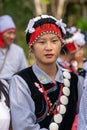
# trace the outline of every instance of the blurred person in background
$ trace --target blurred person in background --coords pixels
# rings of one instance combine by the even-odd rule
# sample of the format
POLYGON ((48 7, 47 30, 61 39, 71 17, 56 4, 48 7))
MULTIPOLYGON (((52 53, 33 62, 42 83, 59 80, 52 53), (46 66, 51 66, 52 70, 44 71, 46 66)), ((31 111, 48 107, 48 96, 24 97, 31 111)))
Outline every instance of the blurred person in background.
MULTIPOLYGON (((84 36, 85 44, 82 46, 81 47, 75 54, 75 57, 76 61, 74 62, 78 61, 82 56, 83 58, 83 68, 84 68, 86 72, 85 79, 83 87, 85 88, 87 83, 86 84, 87 80, 86 82, 87 78, 87 58, 85 54, 85 50, 87 47, 86 43, 87 45, 87 38, 85 37, 87 37, 85 32, 81 31, 81 32, 84 36)), ((77 65, 78 67, 78 62, 76 63, 77 65)))
MULTIPOLYGON (((77 130, 87 130, 87 58, 85 58, 83 59, 84 65, 83 63, 84 67, 85 71, 86 69, 86 73, 84 85, 84 89, 81 99, 79 111, 78 122, 77 130)), ((76 56, 76 58, 80 57, 79 58, 81 57, 79 56, 84 54, 83 50, 82 50, 78 52, 76 56)), ((84 32, 85 38, 86 44, 87 42, 87 34, 85 33, 84 32)), ((85 47, 86 47, 86 46, 85 45, 85 47)))
POLYGON ((12 16, 6 15, 2 15, 4 16, 0 16, 0 79, 2 79, 9 80, 13 74, 20 70, 21 70, 27 67, 27 62, 23 49, 19 46, 15 44, 14 45, 14 40, 16 36, 16 27, 12 18, 10 17, 12 16))
MULTIPOLYGON (((65 43, 61 51, 61 54, 59 58, 58 57, 58 61, 60 65, 61 66, 66 69, 67 69, 72 72, 73 72, 78 75, 79 79, 79 87, 81 87, 82 91, 78 93, 80 94, 79 96, 80 98, 79 98, 80 100, 83 91, 84 86, 82 81, 84 77, 84 81, 85 83, 86 70, 84 68, 83 64, 84 64, 83 60, 84 56, 83 53, 83 49, 85 45, 85 39, 83 34, 78 30, 76 29, 78 28, 72 27, 67 29, 65 30, 67 30, 65 35, 64 36, 65 43), (78 52, 80 51, 81 52, 80 56, 78 56, 78 52), (77 55, 77 59, 76 57, 77 55)), ((78 112, 79 110, 79 104, 77 110, 78 112)), ((79 102, 80 104, 80 101, 79 102)))
POLYGON ((74 39, 73 39, 76 44, 76 50, 74 56, 72 61, 71 59, 71 64, 74 68, 75 66, 75 68, 78 72, 78 68, 80 72, 81 70, 82 72, 81 68, 83 68, 84 69, 86 73, 85 74, 85 78, 83 87, 84 89, 86 85, 87 75, 87 58, 85 56, 85 49, 87 40, 86 39, 86 33, 81 30, 82 29, 78 29, 75 27, 70 27, 72 28, 68 29, 69 32, 74 34, 75 35, 74 39))
POLYGON ((75 115, 76 115, 76 111, 78 99, 78 79, 77 75, 59 66, 59 65, 56 61, 60 54, 60 51, 64 43, 63 36, 63 35, 66 31, 65 30, 65 25, 62 21, 62 19, 58 20, 52 16, 46 15, 42 15, 34 18, 30 19, 28 25, 26 29, 26 36, 27 44, 29 45, 29 49, 31 49, 31 51, 35 56, 36 61, 35 62, 32 66, 19 72, 12 76, 11 80, 10 81, 10 90, 9 94, 10 98, 11 116, 12 120, 12 126, 13 130, 66 130, 71 130, 75 115))
POLYGON ((75 59, 75 55, 79 52, 78 51, 82 49, 83 50, 85 45, 85 41, 84 36, 79 30, 77 31, 78 30, 74 28, 76 27, 72 27, 67 29, 65 30, 67 30, 66 35, 64 35, 65 44, 64 45, 61 51, 61 54, 59 58, 58 59, 59 64, 65 68, 67 68, 75 73, 78 73, 78 70, 76 69, 82 68, 83 70, 83 55, 81 55, 82 57, 75 59), (72 61, 76 61, 77 59, 77 63, 76 63, 72 61))
MULTIPOLYGON (((84 63, 83 61, 84 55, 83 55, 84 53, 85 39, 83 34, 78 30, 75 27, 71 28, 73 27, 69 28, 68 27, 67 32, 65 36, 64 35, 65 43, 62 49, 60 57, 58 60, 58 61, 60 65, 61 66, 65 68, 63 69, 67 69, 72 72, 73 72, 78 75, 78 77, 79 81, 78 79, 79 86, 78 91, 79 91, 78 96, 79 102, 78 100, 77 109, 77 114, 79 113, 79 106, 81 98, 83 91, 85 79, 86 71, 84 68, 84 63), (82 82, 83 80, 84 77, 84 82, 82 82)), ((77 116, 76 114, 75 120, 73 125, 72 130, 76 130, 77 129, 78 115, 77 116)))

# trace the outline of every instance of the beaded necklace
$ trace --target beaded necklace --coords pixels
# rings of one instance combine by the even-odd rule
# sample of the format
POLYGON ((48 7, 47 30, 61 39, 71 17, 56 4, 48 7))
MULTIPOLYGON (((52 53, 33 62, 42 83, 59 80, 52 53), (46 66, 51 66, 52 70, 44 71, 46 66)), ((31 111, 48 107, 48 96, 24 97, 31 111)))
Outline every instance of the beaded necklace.
POLYGON ((56 107, 53 107, 53 106, 48 96, 47 95, 45 90, 43 84, 41 84, 41 89, 42 87, 44 97, 49 109, 48 112, 49 110, 48 115, 53 114, 57 114, 58 113, 57 109, 57 105, 60 105, 60 101, 59 100, 62 94, 62 89, 63 87, 61 83, 60 88, 60 92, 58 100, 58 104, 56 105, 55 103, 56 107))
POLYGON ((66 70, 67 71, 63 71, 63 83, 64 85, 62 90, 62 94, 59 98, 61 99, 59 99, 60 103, 57 107, 57 112, 58 110, 57 114, 54 114, 52 121, 49 126, 49 130, 59 130, 59 127, 63 119, 65 112, 66 114, 66 109, 68 102, 68 98, 70 94, 70 81, 71 77, 70 73, 66 70))
POLYGON ((48 96, 47 95, 43 85, 41 83, 40 85, 36 83, 35 82, 35 86, 39 89, 39 91, 43 93, 44 97, 49 109, 48 110, 48 114, 50 114, 48 115, 53 114, 53 120, 52 118, 53 122, 52 121, 50 125, 49 126, 49 130, 58 130, 61 123, 63 119, 65 112, 66 114, 66 109, 68 102, 68 98, 70 94, 70 81, 71 77, 70 72, 67 71, 69 70, 65 70, 64 72, 63 70, 63 86, 61 83, 60 87, 60 91, 58 99, 58 103, 56 104, 55 109, 53 106, 48 96))

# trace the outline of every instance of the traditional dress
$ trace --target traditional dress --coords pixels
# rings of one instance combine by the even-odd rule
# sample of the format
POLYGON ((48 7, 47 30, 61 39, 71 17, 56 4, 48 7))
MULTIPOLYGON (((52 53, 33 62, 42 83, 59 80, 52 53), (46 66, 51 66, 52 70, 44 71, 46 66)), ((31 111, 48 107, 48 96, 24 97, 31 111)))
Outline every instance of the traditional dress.
POLYGON ((67 70, 66 72, 58 66, 59 69, 56 75, 55 80, 56 81, 52 81, 49 76, 38 67, 37 64, 34 64, 33 67, 28 68, 16 74, 12 79, 10 85, 10 97, 11 107, 12 113, 13 127, 14 130, 19 130, 17 129, 25 130, 22 128, 26 128, 26 130, 44 130, 49 129, 56 130, 53 128, 60 128, 57 130, 70 130, 72 126, 76 112, 77 103, 78 95, 78 80, 77 76, 73 73, 69 73, 67 70), (17 124, 17 120, 19 121, 17 124), (15 85, 16 83, 16 87, 15 85), (15 124, 16 122, 16 126, 15 124))

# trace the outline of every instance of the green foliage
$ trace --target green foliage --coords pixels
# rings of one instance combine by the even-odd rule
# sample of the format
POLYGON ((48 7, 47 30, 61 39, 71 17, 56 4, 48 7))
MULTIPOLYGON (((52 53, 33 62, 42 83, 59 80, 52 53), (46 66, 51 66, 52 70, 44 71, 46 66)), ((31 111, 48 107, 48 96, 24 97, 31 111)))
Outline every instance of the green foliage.
POLYGON ((77 24, 76 24, 78 28, 82 29, 83 31, 87 31, 87 19, 80 18, 77 22, 77 24))
POLYGON ((50 2, 50 0, 41 0, 42 2, 48 5, 50 2))
POLYGON ((73 4, 72 6, 72 3, 69 3, 67 7, 65 17, 64 17, 66 21, 69 25, 70 26, 74 25, 75 26, 76 26, 84 31, 87 31, 87 23, 86 25, 87 19, 82 17, 81 18, 82 14, 83 6, 80 4, 73 4))
MULTIPOLYGON (((24 48, 25 53, 28 58, 28 45, 26 44, 25 33, 26 26, 28 23, 29 19, 35 16, 36 15, 35 12, 34 0, 0 0, 0 15, 2 15, 6 14, 11 15, 16 25, 17 29, 17 33, 15 43, 19 45, 24 48)), ((82 16, 82 5, 78 4, 72 5, 73 4, 69 4, 66 9, 66 13, 64 18, 67 22, 69 20, 67 20, 70 16, 74 18, 73 22, 74 24, 75 25, 85 31, 87 30, 87 25, 86 23, 87 19, 84 20, 81 16, 82 16)), ((51 0, 42 0, 40 1, 44 4, 47 4, 47 6, 50 5, 51 0)), ((55 6, 57 6, 56 4, 55 6)), ((50 13, 51 15, 51 12, 50 13)))

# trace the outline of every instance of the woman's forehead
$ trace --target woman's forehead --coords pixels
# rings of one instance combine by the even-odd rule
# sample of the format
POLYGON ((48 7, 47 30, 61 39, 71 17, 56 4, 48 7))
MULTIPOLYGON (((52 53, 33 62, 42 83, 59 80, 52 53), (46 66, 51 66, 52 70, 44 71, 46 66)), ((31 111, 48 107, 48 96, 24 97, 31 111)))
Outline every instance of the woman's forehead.
POLYGON ((56 34, 49 33, 47 34, 43 34, 42 37, 41 35, 39 39, 45 39, 54 38, 58 38, 58 35, 56 34))

